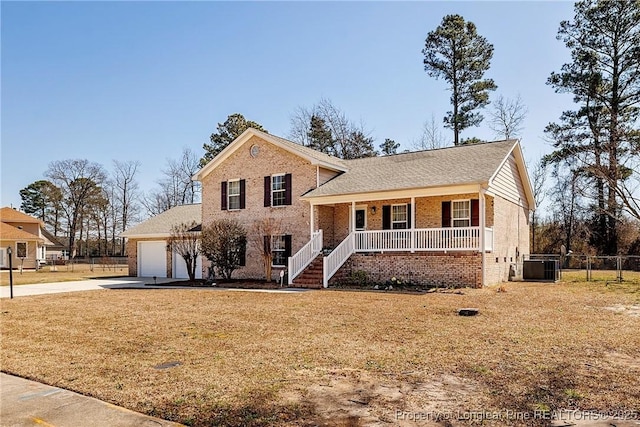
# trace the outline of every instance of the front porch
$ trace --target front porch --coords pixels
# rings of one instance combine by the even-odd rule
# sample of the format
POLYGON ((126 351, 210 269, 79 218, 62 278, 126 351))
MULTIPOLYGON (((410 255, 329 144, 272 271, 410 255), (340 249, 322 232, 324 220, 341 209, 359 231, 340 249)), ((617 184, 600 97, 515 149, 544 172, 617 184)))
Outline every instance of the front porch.
MULTIPOLYGON (((460 192, 445 194, 439 193, 404 196, 397 192, 373 198, 369 195, 352 196, 349 202, 329 200, 323 203, 310 203, 311 241, 289 259, 289 284, 293 284, 296 277, 302 273, 308 265, 322 253, 322 286, 327 287, 331 279, 354 254, 375 254, 386 255, 384 262, 395 259, 399 270, 415 271, 422 270, 421 264, 435 265, 430 262, 436 259, 444 263, 452 263, 451 268, 466 255, 476 258, 476 254, 491 252, 494 246, 493 217, 493 197, 485 195, 483 188, 475 187, 476 193, 465 187, 460 192), (412 253, 420 256, 410 261, 412 253), (430 260, 424 256, 433 256, 430 260)), ((472 283, 482 283, 482 273, 479 277, 474 268, 472 283)), ((363 264, 365 271, 372 268, 370 260, 363 264)))
MULTIPOLYGON (((352 257, 360 261, 352 261, 349 265, 360 265, 362 270, 387 270, 390 276, 402 273, 406 276, 416 276, 419 270, 425 278, 424 266, 428 265, 436 280, 448 281, 446 277, 458 277, 458 274, 443 274, 437 263, 448 265, 448 273, 456 268, 471 270, 469 278, 464 284, 482 285, 482 255, 494 249, 493 210, 492 198, 480 192, 443 196, 398 198, 378 200, 369 200, 311 206, 310 223, 316 227, 308 244, 289 259, 288 275, 290 284, 294 284, 296 279, 314 259, 321 258, 322 270, 322 286, 327 287, 330 281, 352 257), (382 264, 376 267, 371 264, 375 258, 382 264), (377 255, 381 256, 365 258, 358 255, 377 255), (454 265, 464 258, 460 266, 454 265), (396 274, 392 271, 395 264, 396 274)), ((319 260, 313 263, 317 272, 319 260)))

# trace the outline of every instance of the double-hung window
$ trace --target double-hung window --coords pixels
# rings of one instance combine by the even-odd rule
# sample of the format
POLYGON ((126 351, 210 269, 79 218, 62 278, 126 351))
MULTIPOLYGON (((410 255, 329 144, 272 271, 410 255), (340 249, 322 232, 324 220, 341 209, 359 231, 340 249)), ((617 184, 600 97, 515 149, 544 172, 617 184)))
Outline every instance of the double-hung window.
POLYGON ((286 191, 285 178, 285 174, 281 174, 277 175, 273 175, 271 178, 271 194, 272 206, 284 206, 286 203, 286 199, 285 195, 286 191))
POLYGON ((17 242, 16 245, 16 255, 14 255, 18 258, 27 258, 27 252, 28 254, 27 247, 27 242, 17 242))
POLYGON ((271 235, 272 266, 286 266, 287 262, 286 251, 286 242, 285 235, 271 235))
POLYGON ((392 229, 407 229, 408 225, 407 204, 401 204, 397 205, 392 205, 391 210, 391 221, 392 229))
POLYGON ((452 223, 453 227, 467 227, 471 226, 471 215, 470 200, 455 200, 451 202, 451 207, 452 223))
POLYGON ((240 180, 233 180, 228 182, 227 190, 228 192, 228 210, 236 210, 240 209, 240 180))

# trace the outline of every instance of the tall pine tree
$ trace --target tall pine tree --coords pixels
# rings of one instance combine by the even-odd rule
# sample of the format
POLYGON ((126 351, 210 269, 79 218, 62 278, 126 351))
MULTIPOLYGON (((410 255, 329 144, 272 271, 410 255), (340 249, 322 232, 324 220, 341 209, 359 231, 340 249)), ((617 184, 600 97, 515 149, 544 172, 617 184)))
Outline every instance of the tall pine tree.
POLYGON ((629 208, 629 200, 624 198, 628 193, 626 182, 633 172, 632 165, 640 154, 637 147, 640 95, 640 2, 636 0, 613 1, 587 0, 575 3, 575 16, 573 21, 562 21, 557 37, 571 50, 572 62, 563 65, 560 73, 552 73, 547 83, 560 93, 572 93, 577 109, 562 113, 560 124, 552 123, 545 130, 553 139, 556 150, 546 158, 548 162, 573 164, 576 172, 585 180, 592 182, 595 215, 594 220, 594 245, 604 254, 616 254, 618 250, 617 224, 620 219, 623 206, 629 208))
POLYGON ((460 145, 460 132, 469 127, 479 125, 484 118, 477 110, 489 104, 489 91, 497 89, 496 85, 492 79, 484 79, 484 73, 489 69, 494 47, 482 36, 478 35, 475 24, 471 22, 466 22, 461 15, 446 15, 436 29, 428 34, 423 51, 425 71, 432 77, 442 78, 450 85, 452 110, 448 112, 444 119, 445 125, 454 130, 454 145, 460 145))

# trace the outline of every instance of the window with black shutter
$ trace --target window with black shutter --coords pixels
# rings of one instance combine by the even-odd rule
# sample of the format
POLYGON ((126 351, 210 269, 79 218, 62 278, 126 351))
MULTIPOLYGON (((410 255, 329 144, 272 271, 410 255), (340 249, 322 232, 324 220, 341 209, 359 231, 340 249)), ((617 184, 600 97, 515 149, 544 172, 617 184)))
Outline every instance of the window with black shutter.
POLYGON ((268 207, 271 206, 271 176, 265 176, 264 179, 264 207, 268 207))
POLYGON ((382 209, 383 229, 387 230, 391 229, 391 205, 383 205, 382 209))
POLYGON ((442 204, 442 227, 444 228, 451 227, 451 202, 449 201, 443 201, 442 204))
POLYGON ((477 199, 472 199, 471 202, 471 226, 476 227, 480 225, 479 222, 479 200, 477 199))
POLYGON ((228 182, 225 181, 221 182, 221 210, 227 210, 227 183, 228 182))

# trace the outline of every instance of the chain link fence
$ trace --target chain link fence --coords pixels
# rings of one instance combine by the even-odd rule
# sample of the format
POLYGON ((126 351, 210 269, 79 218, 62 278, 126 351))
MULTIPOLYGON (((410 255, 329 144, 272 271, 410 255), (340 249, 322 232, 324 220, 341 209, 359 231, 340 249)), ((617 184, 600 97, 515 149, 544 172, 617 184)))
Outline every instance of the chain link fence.
POLYGON ((621 282, 631 280, 640 281, 640 256, 628 255, 609 256, 581 255, 571 253, 565 256, 557 254, 531 254, 524 259, 535 260, 555 260, 559 262, 561 279, 563 271, 570 271, 579 273, 583 273, 586 281, 600 281, 611 282, 616 281, 621 282))

